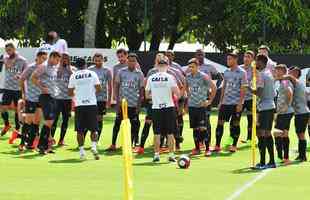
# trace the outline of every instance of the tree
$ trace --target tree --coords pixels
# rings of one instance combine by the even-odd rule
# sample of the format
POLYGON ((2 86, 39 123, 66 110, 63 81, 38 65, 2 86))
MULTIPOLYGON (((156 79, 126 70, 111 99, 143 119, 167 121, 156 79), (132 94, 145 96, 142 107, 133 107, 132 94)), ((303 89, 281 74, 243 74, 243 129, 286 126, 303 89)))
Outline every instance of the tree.
POLYGON ((100 4, 100 0, 89 0, 88 3, 88 7, 86 11, 85 29, 84 38, 84 47, 91 48, 95 47, 95 40, 96 32, 97 18, 100 4))

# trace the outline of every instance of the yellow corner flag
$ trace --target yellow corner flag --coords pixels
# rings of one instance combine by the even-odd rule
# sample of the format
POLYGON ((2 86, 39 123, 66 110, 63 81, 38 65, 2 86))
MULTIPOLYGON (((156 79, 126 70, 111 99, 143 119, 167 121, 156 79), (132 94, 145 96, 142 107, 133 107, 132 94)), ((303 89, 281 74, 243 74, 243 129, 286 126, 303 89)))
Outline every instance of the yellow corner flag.
POLYGON ((132 145, 131 139, 130 122, 128 118, 128 111, 127 102, 124 98, 122 101, 122 112, 123 118, 120 129, 121 130, 122 142, 122 149, 124 165, 124 190, 125 188, 124 200, 133 200, 133 180, 132 159, 132 149, 131 145, 132 145))
MULTIPOLYGON (((257 107, 256 109, 257 102, 257 98, 256 94, 253 94, 252 101, 252 133, 251 150, 251 167, 253 168, 255 167, 256 159, 256 134, 257 116, 257 107)), ((255 61, 254 60, 252 63, 252 90, 256 91, 257 89, 256 80, 257 82, 256 65, 255 61)))

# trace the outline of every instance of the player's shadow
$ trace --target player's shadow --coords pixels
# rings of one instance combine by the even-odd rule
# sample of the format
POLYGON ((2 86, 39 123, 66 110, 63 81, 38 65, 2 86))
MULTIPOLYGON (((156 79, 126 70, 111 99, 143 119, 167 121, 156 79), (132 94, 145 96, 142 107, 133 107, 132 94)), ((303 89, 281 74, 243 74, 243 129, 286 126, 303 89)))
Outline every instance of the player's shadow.
POLYGON ((261 170, 249 167, 245 167, 247 168, 236 169, 231 171, 232 174, 251 174, 260 173, 264 170, 261 170))
POLYGON ((46 156, 38 153, 32 153, 34 154, 30 154, 24 155, 26 154, 20 154, 20 156, 14 158, 27 159, 33 159, 41 157, 42 157, 46 156))
POLYGON ((111 156, 121 156, 122 154, 122 150, 123 149, 119 148, 115 151, 108 151, 104 149, 98 150, 98 152, 100 155, 111 156))
POLYGON ((208 157, 229 157, 233 155, 235 153, 229 152, 223 151, 225 152, 222 152, 218 153, 214 152, 208 157))
POLYGON ((48 161, 49 163, 56 164, 68 164, 81 163, 86 161, 87 160, 83 160, 75 158, 71 158, 71 159, 55 160, 48 161))
POLYGON ((8 140, 8 137, 0 137, 0 141, 3 141, 8 140))
POLYGON ((156 166, 160 166, 164 165, 173 164, 169 162, 163 162, 155 163, 151 161, 148 162, 137 163, 133 163, 133 166, 152 166, 152 167, 156 166))
POLYGON ((0 152, 0 154, 9 155, 18 156, 16 155, 21 155, 21 153, 20 152, 15 150, 11 150, 11 151, 0 152))

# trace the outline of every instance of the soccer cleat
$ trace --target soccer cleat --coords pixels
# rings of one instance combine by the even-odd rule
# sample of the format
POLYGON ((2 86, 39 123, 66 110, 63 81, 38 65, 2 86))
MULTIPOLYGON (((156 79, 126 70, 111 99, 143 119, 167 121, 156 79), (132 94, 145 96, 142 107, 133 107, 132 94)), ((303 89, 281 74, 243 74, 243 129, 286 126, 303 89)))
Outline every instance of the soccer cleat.
POLYGON ((23 152, 25 149, 25 145, 22 145, 22 144, 18 146, 18 150, 21 152, 23 152))
POLYGON ((306 162, 307 160, 307 158, 306 157, 298 156, 295 160, 295 161, 302 162, 306 162))
POLYGON ((32 145, 32 149, 36 149, 39 143, 39 138, 37 135, 34 140, 32 145))
POLYGON ((65 144, 63 140, 59 140, 58 144, 57 145, 61 147, 66 145, 65 144))
POLYGON ((1 134, 1 136, 3 136, 10 130, 11 126, 12 125, 4 125, 6 126, 2 129, 1 134))
POLYGON ((255 169, 259 170, 263 170, 266 169, 266 165, 261 163, 257 163, 259 164, 256 164, 255 169))
POLYGON ((39 149, 39 154, 42 155, 47 155, 47 152, 43 149, 39 149))
POLYGON ((201 149, 205 149, 205 144, 201 142, 200 144, 199 142, 199 148, 201 149))
POLYGON ((221 147, 219 146, 215 146, 213 150, 214 152, 219 153, 221 152, 221 147))
POLYGON ((200 150, 195 148, 193 149, 192 150, 191 155, 194 156, 195 155, 199 155, 200 154, 200 150))
POLYGON ((134 153, 137 153, 139 155, 143 155, 144 153, 144 148, 142 147, 138 147, 137 151, 134 153))
POLYGON ((51 138, 50 141, 51 144, 50 145, 52 146, 56 144, 56 140, 53 138, 51 138))
POLYGON ((237 147, 235 146, 231 146, 230 145, 229 150, 231 153, 235 153, 237 151, 237 147))
POLYGON ((173 163, 177 162, 176 158, 174 157, 176 156, 169 156, 168 160, 169 162, 173 162, 173 163))
POLYGON ((111 145, 110 147, 105 150, 105 151, 112 152, 116 151, 116 145, 111 145))
POLYGON ((208 157, 212 155, 212 152, 210 150, 206 150, 205 153, 205 157, 208 157))
POLYGON ((100 159, 98 151, 94 149, 91 149, 91 153, 92 152, 95 159, 95 160, 99 160, 100 159))
POLYGON ((155 155, 153 159, 153 162, 156 163, 160 162, 160 157, 155 155))
POLYGON ((289 159, 283 159, 283 163, 284 165, 288 165, 292 163, 291 162, 289 159))
POLYGON ((12 134, 9 140, 9 144, 13 144, 15 140, 19 137, 20 133, 16 130, 15 129, 12 133, 12 134))
POLYGON ((264 167, 267 169, 272 168, 276 168, 276 164, 274 163, 269 163, 264 167))

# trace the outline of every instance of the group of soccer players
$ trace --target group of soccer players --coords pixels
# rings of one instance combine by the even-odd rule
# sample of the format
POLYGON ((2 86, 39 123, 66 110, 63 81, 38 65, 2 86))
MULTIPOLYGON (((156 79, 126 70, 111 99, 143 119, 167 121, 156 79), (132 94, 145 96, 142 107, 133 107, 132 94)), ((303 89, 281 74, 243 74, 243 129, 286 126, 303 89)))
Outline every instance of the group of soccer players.
MULTIPOLYGON (((104 116, 114 100, 116 114, 112 136, 112 145, 106 150, 112 152, 117 149, 116 143, 123 115, 121 108, 121 100, 126 99, 128 103, 128 117, 131 123, 131 138, 134 153, 144 154, 144 147, 152 124, 154 135, 154 162, 158 162, 160 158, 160 152, 168 146, 170 163, 176 161, 174 152, 180 150, 183 139, 183 114, 188 112, 193 135, 194 147, 191 154, 198 155, 203 149, 205 156, 209 156, 214 152, 219 153, 221 149, 221 142, 224 131, 224 122, 229 122, 231 143, 228 149, 232 153, 236 152, 241 131, 240 124, 241 115, 246 109, 247 121, 247 141, 252 140, 252 96, 257 94, 258 100, 257 108, 258 114, 257 128, 258 146, 261 159, 256 168, 275 168, 274 147, 275 144, 278 159, 285 164, 289 164, 289 134, 291 118, 295 116, 295 131, 299 139, 298 148, 299 155, 295 160, 306 161, 306 143, 305 133, 309 119, 309 111, 305 86, 299 80, 302 71, 297 67, 288 67, 283 64, 276 64, 268 57, 269 49, 266 45, 259 47, 257 56, 253 51, 246 51, 243 56, 243 64, 239 65, 239 54, 235 51, 227 54, 227 70, 222 74, 212 65, 205 63, 205 55, 202 49, 197 50, 194 58, 190 59, 184 68, 174 61, 175 53, 169 50, 164 53, 158 53, 155 58, 154 65, 144 76, 136 54, 120 49, 116 52, 119 63, 113 67, 113 74, 104 64, 104 56, 100 53, 94 53, 93 58, 94 65, 87 67, 85 60, 79 58, 74 67, 70 64, 70 57, 67 50, 57 50, 48 45, 38 49, 34 63, 30 64, 18 53, 12 43, 8 43, 5 47, 3 85, 1 107, 1 114, 5 125, 0 136, 5 135, 11 127, 9 121, 8 110, 15 110, 15 128, 9 140, 10 145, 20 137, 19 150, 32 149, 38 149, 40 154, 53 153, 54 138, 60 113, 63 116, 58 145, 63 146, 71 112, 75 110, 75 128, 78 133, 77 140, 79 145, 81 158, 85 159, 84 140, 89 130, 91 132, 92 152, 96 159, 100 159, 96 147, 102 132, 104 116), (221 84, 218 118, 215 134, 215 148, 210 148, 212 131, 210 120, 212 103, 221 84), (146 110, 146 116, 140 139, 139 137, 140 125, 139 114, 143 106, 146 110), (257 89, 252 87, 254 69, 257 75, 257 89), (266 149, 269 155, 269 161, 266 165, 266 149), (252 68, 255 60, 256 67, 252 68), (41 120, 44 124, 40 127, 41 120), (278 81, 279 87, 275 86, 278 81)), ((55 44, 57 34, 51 32, 49 39, 51 45, 55 44)))

